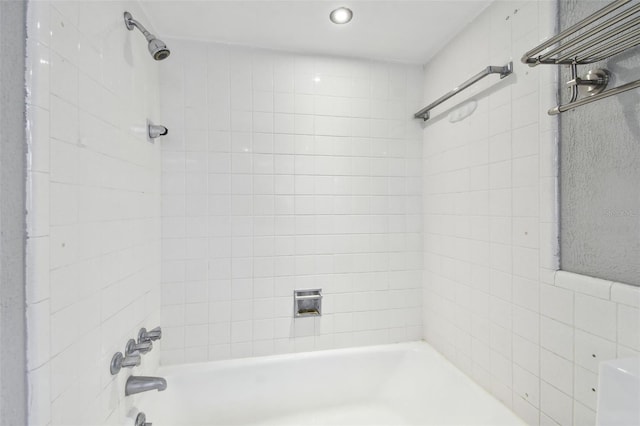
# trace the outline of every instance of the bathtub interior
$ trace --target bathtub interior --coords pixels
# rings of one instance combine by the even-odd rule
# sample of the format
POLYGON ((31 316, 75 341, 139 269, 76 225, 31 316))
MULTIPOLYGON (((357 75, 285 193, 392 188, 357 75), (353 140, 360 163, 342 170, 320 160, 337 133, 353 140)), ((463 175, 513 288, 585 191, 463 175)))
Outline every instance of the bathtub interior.
POLYGON ((352 349, 197 364, 178 367, 161 368, 159 372, 170 383, 166 392, 146 394, 140 401, 137 408, 146 413, 148 419, 158 426, 183 424, 202 425, 222 424, 227 425, 362 424, 394 424, 417 425, 470 424, 515 425, 523 423, 516 416, 463 374, 425 343, 417 342, 363 349, 352 349))

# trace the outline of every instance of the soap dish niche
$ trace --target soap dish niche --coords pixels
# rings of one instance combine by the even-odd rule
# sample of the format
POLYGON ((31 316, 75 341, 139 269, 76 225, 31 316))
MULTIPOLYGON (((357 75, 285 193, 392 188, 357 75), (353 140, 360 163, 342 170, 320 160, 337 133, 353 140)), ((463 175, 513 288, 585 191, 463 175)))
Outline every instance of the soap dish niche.
POLYGON ((308 317, 321 316, 322 308, 322 289, 308 289, 306 290, 294 290, 294 317, 298 318, 301 317, 308 317))

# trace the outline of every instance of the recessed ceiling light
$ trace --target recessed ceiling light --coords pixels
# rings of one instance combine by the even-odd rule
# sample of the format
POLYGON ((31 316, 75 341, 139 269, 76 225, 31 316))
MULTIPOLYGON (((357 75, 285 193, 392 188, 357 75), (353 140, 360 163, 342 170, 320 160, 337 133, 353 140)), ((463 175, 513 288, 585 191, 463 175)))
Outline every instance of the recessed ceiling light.
POLYGON ((330 13, 330 19, 333 23, 338 24, 343 24, 347 23, 351 21, 353 16, 353 12, 349 8, 345 7, 341 7, 334 10, 330 13))

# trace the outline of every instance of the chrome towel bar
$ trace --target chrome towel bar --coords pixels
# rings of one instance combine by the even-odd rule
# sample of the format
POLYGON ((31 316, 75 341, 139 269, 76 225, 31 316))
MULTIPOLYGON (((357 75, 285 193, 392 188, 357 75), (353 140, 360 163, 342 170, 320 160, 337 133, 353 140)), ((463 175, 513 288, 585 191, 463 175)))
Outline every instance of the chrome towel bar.
POLYGON ((491 74, 500 74, 501 79, 510 75, 513 71, 513 63, 511 62, 503 66, 488 66, 480 72, 469 79, 460 85, 456 87, 421 110, 414 114, 414 118, 421 118, 426 122, 430 117, 430 111, 434 108, 472 85, 491 74))
POLYGON ((563 105, 559 105, 553 108, 549 109, 548 114, 551 115, 556 115, 581 106, 612 96, 640 87, 640 80, 637 80, 599 93, 595 95, 583 98, 574 102, 563 105))

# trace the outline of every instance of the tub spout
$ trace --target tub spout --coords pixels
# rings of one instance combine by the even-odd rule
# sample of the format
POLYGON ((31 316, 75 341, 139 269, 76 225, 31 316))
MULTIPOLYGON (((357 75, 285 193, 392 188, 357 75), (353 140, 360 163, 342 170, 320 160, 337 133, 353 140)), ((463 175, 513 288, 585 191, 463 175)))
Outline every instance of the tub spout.
POLYGON ((125 394, 126 396, 152 390, 164 391, 167 387, 167 383, 165 379, 158 377, 136 376, 130 376, 127 381, 125 387, 125 394))

